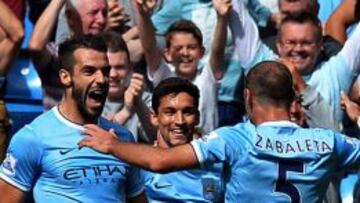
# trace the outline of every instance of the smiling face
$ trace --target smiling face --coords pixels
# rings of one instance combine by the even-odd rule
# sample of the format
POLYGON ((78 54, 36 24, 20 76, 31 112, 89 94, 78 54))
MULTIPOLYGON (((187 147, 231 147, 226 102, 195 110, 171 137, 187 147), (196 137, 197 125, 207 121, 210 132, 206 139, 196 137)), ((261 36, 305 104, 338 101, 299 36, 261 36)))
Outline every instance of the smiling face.
POLYGON ((129 84, 132 70, 128 55, 125 51, 119 51, 117 52, 108 52, 108 57, 111 68, 109 79, 110 79, 109 84, 109 92, 108 96, 110 100, 114 100, 122 96, 123 96, 124 93, 126 89, 129 84))
POLYGON ((81 115, 85 118, 95 119, 100 116, 106 99, 109 85, 109 75, 110 67, 107 58, 106 53, 97 51, 92 49, 80 48, 74 51, 74 56, 75 64, 71 76, 71 85, 70 87, 71 97, 76 104, 77 108, 81 115))
POLYGON ((277 42, 277 46, 279 53, 281 57, 289 59, 303 75, 312 71, 314 67, 322 48, 322 42, 317 37, 316 32, 316 28, 313 24, 309 23, 304 23, 300 24, 298 23, 288 22, 283 24, 280 28, 279 32, 279 37, 277 42))
POLYGON ((194 35, 190 33, 180 32, 176 32, 171 35, 169 46, 164 53, 165 57, 169 62, 175 66, 176 71, 177 75, 183 78, 189 79, 193 79, 196 74, 198 64, 204 53, 204 48, 194 36, 194 35))
POLYGON ((195 131, 195 127, 198 123, 199 118, 199 114, 193 97, 189 93, 181 92, 176 94, 172 93, 164 96, 160 99, 160 103, 157 114, 153 113, 152 116, 152 123, 159 128, 160 133, 162 138, 169 147, 184 144, 190 142, 192 139, 195 131))

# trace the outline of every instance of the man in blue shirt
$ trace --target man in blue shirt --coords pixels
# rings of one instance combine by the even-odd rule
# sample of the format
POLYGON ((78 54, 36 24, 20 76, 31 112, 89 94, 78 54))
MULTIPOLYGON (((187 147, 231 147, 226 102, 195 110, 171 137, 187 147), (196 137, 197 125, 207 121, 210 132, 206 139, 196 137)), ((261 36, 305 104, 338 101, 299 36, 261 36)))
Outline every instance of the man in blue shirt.
POLYGON ((304 129, 294 123, 290 122, 290 114, 289 110, 294 101, 295 94, 291 74, 285 66, 277 62, 264 61, 253 68, 247 73, 244 94, 249 121, 232 127, 221 128, 200 139, 192 141, 191 144, 186 144, 166 150, 154 148, 147 146, 122 142, 110 133, 94 125, 85 125, 85 133, 89 135, 79 143, 79 145, 92 147, 99 151, 112 154, 127 162, 156 171, 162 172, 200 166, 204 167, 214 163, 225 163, 225 181, 225 202, 232 202, 310 202, 321 202, 328 184, 335 172, 341 169, 360 166, 360 141, 346 138, 342 135, 329 130, 319 129, 304 129))
POLYGON ((59 73, 60 80, 65 88, 65 97, 60 104, 37 118, 31 123, 20 130, 12 139, 6 154, 6 158, 0 168, 0 202, 21 202, 28 191, 33 190, 33 195, 36 202, 127 202, 145 202, 141 177, 137 168, 120 161, 112 156, 102 154, 89 149, 78 149, 77 142, 83 138, 83 125, 91 123, 96 124, 107 130, 112 129, 122 140, 133 141, 131 133, 125 129, 111 122, 99 117, 106 99, 109 86, 109 74, 110 68, 106 54, 107 48, 102 38, 85 35, 70 39, 61 44, 59 48, 59 55, 61 66, 59 73))
MULTIPOLYGON (((197 87, 189 81, 176 77, 172 77, 162 81, 154 90, 152 101, 152 113, 151 120, 154 126, 158 127, 158 133, 156 147, 163 149, 168 149, 188 143, 195 138, 200 136, 195 127, 199 121, 199 91, 197 87)), ((223 180, 222 176, 223 164, 212 165, 205 170, 196 169, 179 171, 165 174, 155 173, 148 171, 144 171, 144 177, 146 193, 150 202, 221 202, 223 195, 223 180)))

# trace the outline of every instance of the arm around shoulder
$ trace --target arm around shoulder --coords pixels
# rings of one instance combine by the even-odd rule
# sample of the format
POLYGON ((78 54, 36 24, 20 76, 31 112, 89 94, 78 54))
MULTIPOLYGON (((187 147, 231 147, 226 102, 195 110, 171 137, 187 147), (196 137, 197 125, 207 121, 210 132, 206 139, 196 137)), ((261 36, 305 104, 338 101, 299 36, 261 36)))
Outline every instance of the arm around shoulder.
POLYGON ((102 153, 111 154, 126 162, 145 169, 161 173, 184 169, 197 167, 199 164, 194 149, 190 144, 186 144, 168 149, 164 149, 143 144, 137 144, 120 141, 112 132, 108 132, 95 125, 86 125, 84 133, 88 136, 79 143, 79 147, 90 147, 102 153))

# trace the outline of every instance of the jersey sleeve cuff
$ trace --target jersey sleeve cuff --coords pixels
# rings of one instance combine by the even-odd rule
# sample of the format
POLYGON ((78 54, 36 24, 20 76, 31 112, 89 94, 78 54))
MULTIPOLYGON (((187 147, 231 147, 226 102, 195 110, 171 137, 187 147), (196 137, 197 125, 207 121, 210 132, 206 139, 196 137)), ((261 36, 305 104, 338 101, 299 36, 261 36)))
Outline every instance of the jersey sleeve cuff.
POLYGON ((31 188, 24 187, 24 186, 18 183, 7 176, 0 172, 0 179, 4 180, 7 183, 21 190, 22 191, 26 192, 30 191, 31 188))
POLYGON ((196 155, 198 161, 202 169, 204 166, 204 158, 201 152, 200 146, 199 143, 196 142, 196 140, 194 140, 190 143, 193 148, 194 151, 196 155))

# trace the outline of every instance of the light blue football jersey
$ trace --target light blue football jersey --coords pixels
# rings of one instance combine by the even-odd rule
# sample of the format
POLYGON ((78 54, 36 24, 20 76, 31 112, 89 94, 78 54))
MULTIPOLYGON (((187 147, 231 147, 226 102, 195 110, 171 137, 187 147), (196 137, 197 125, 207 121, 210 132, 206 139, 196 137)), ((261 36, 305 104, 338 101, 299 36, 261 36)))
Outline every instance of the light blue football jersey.
MULTIPOLYGON (((30 124, 21 129, 12 139, 7 152, 6 158, 0 168, 0 178, 17 188, 23 191, 29 191, 33 189, 34 198, 36 202, 55 202, 59 203, 64 202, 125 202, 127 198, 136 196, 143 192, 143 183, 142 178, 138 169, 129 165, 110 155, 101 154, 89 148, 78 149, 77 143, 85 137, 82 133, 83 127, 66 120, 59 112, 56 106, 54 108, 38 117, 30 124)), ((127 141, 134 141, 131 133, 125 129, 105 119, 100 118, 98 125, 107 130, 113 128, 120 139, 127 141)))
POLYGON ((336 171, 346 168, 360 166, 360 140, 354 140, 328 130, 320 129, 305 129, 287 121, 267 122, 257 126, 249 122, 239 124, 233 127, 221 128, 200 139, 191 141, 200 164, 206 166, 215 162, 222 162, 230 166, 226 174, 225 197, 225 202, 268 202, 317 203, 322 201, 329 182, 336 171))
POLYGON ((185 170, 163 174, 155 173, 147 171, 143 171, 145 188, 148 199, 150 203, 161 202, 190 202, 195 203, 223 202, 224 195, 223 168, 222 163, 217 163, 205 169, 201 169, 185 170))

